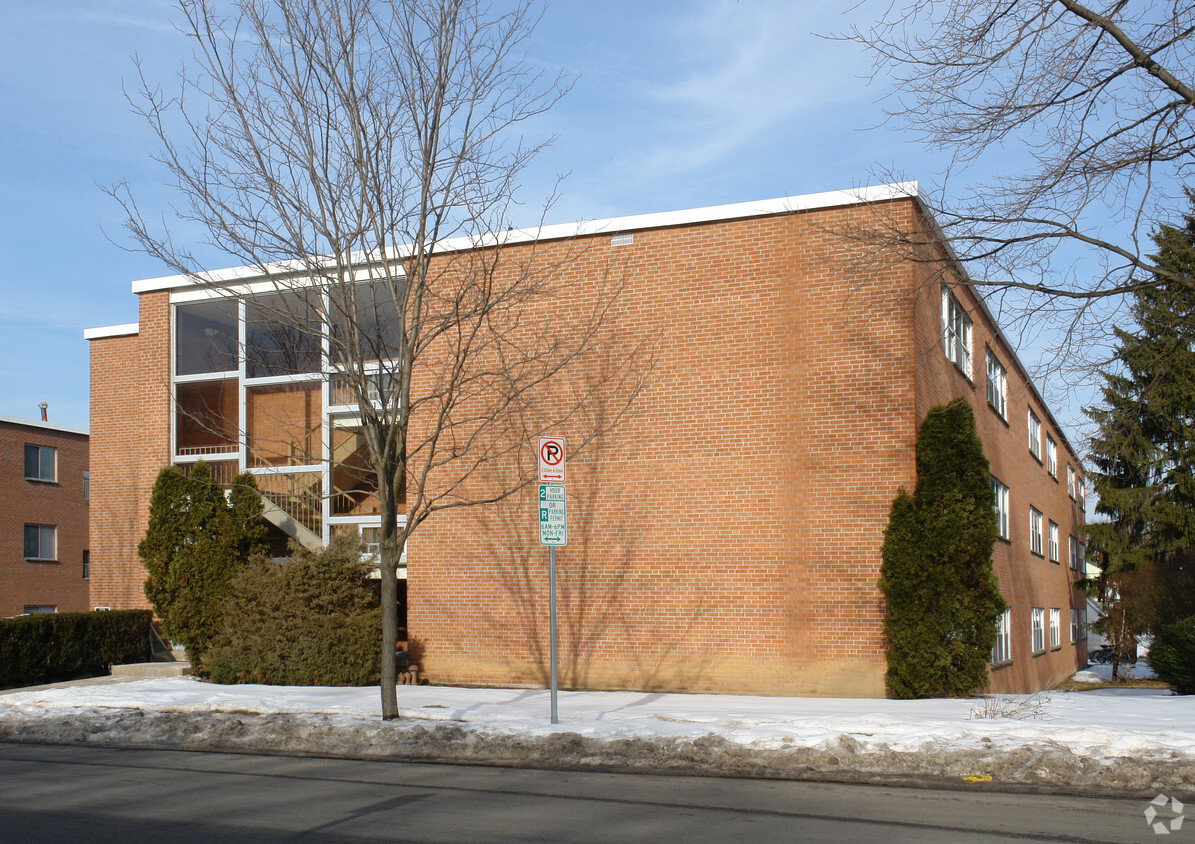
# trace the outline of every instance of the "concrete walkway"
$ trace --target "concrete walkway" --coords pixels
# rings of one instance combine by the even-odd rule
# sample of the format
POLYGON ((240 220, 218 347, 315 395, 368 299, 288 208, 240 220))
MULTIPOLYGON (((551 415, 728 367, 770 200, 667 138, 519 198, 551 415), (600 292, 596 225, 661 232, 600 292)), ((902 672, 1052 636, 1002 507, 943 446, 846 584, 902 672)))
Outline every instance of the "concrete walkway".
POLYGON ((101 685, 128 682, 151 678, 188 675, 191 669, 189 662, 176 661, 174 662, 153 662, 111 666, 111 675, 79 678, 48 684, 0 689, 0 695, 83 685, 101 685))

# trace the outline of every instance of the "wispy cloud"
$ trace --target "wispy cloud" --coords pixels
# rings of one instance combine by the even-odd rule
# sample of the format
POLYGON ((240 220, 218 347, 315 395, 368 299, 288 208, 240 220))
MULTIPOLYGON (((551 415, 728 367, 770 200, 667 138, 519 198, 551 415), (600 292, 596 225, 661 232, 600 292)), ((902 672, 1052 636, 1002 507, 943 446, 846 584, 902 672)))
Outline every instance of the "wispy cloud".
POLYGON ((127 0, 96 0, 83 8, 73 3, 65 8, 32 6, 18 15, 27 21, 56 26, 84 24, 112 26, 158 32, 175 32, 174 27, 170 22, 174 14, 174 9, 170 3, 158 0, 131 2, 127 0))
POLYGON ((816 107, 840 101, 851 89, 858 91, 861 66, 851 46, 818 38, 812 32, 824 32, 842 25, 836 12, 810 12, 810 6, 786 0, 711 0, 693 7, 689 19, 677 23, 674 33, 677 55, 687 57, 674 79, 645 80, 644 93, 670 118, 668 132, 641 164, 649 170, 666 163, 672 171, 691 171, 714 164, 816 107))

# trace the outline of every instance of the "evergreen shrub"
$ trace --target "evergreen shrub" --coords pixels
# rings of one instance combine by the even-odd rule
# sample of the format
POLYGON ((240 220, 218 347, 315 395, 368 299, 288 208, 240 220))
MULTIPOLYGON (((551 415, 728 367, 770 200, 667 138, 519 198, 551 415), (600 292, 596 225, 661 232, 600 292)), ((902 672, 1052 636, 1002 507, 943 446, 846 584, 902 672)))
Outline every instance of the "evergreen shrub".
POLYGON ((885 680, 891 697, 912 698, 963 696, 986 684, 991 650, 995 642, 997 618, 1005 606, 990 561, 998 530, 988 466, 969 403, 960 399, 931 409, 919 430, 916 446, 917 482, 913 496, 901 489, 893 503, 882 551, 883 563, 879 585, 884 594, 888 669, 885 680))
POLYGON ((1195 694, 1195 615, 1174 623, 1163 628, 1151 643, 1149 654, 1149 662, 1158 678, 1172 686, 1176 693, 1182 695, 1195 694))
POLYGON ((229 583, 251 554, 266 551, 266 530, 261 517, 262 506, 253 475, 246 472, 235 476, 229 497, 212 477, 206 462, 198 461, 186 476, 176 467, 167 467, 160 471, 151 494, 148 530, 137 549, 148 574, 144 591, 162 622, 163 630, 173 641, 185 645, 194 670, 202 674, 202 657, 221 624, 221 602, 228 593, 229 583))
POLYGON ((152 613, 146 609, 124 611, 38 614, 0 620, 0 686, 28 685, 60 681, 89 674, 100 675, 107 673, 112 664, 147 662, 151 656, 149 634, 152 613))
POLYGON ((254 557, 234 578, 222 607, 223 623, 203 661, 213 682, 316 686, 365 686, 380 682, 381 612, 377 590, 367 576, 371 565, 362 560, 363 545, 357 536, 346 535, 337 537, 319 554, 292 543, 292 557, 281 565, 261 556, 254 557))

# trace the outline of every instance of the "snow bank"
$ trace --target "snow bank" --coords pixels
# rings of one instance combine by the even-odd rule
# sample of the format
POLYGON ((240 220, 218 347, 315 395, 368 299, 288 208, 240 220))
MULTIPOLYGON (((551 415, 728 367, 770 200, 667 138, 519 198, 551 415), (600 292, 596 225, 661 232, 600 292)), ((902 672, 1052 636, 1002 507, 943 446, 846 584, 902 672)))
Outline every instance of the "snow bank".
POLYGON ((382 722, 377 688, 351 689, 219 686, 187 678, 166 678, 102 685, 84 685, 0 695, 0 740, 316 754, 347 757, 411 759, 696 772, 710 774, 822 778, 871 782, 896 777, 959 778, 987 774, 997 783, 1050 785, 1068 788, 1187 792, 1195 788, 1195 698, 1172 696, 1161 690, 1126 690, 999 697, 985 708, 998 714, 1019 708, 1021 718, 982 718, 983 700, 896 701, 867 699, 786 698, 620 692, 561 692, 559 700, 560 725, 550 725, 547 691, 399 686, 400 721, 382 722))

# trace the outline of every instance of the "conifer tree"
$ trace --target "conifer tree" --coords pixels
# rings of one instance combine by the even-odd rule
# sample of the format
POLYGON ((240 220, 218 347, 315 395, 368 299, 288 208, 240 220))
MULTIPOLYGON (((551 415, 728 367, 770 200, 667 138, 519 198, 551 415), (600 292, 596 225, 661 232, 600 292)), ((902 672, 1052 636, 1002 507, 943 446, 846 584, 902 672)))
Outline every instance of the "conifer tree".
POLYGON ((917 482, 912 496, 902 489, 893 503, 885 537, 880 587, 886 598, 885 626, 888 667, 886 682, 892 698, 963 696, 986 684, 990 651, 995 643, 997 618, 1005 606, 990 560, 998 531, 989 472, 969 402, 959 398, 947 405, 932 408, 919 429, 916 447, 917 482))
POLYGON ((144 590, 169 637, 185 646, 195 668, 221 623, 221 602, 227 594, 229 583, 251 553, 264 550, 264 528, 259 521, 261 506, 248 497, 256 495, 252 476, 241 476, 231 505, 220 486, 213 480, 208 465, 199 460, 186 477, 175 466, 162 469, 151 494, 149 524, 138 551, 148 574, 144 590))
MULTIPOLYGON (((1090 448, 1097 513, 1108 518, 1088 525, 1088 553, 1103 572, 1093 586, 1098 596, 1121 603, 1131 632, 1157 632, 1163 627, 1195 613, 1195 291, 1189 285, 1157 277, 1154 285, 1133 293, 1131 329, 1116 328, 1116 362, 1103 371, 1102 406, 1086 411, 1099 428, 1090 448)), ((1161 225, 1152 237, 1158 250, 1154 260, 1160 266, 1189 277, 1195 270, 1195 193, 1187 192, 1193 207, 1182 226, 1161 225)))

